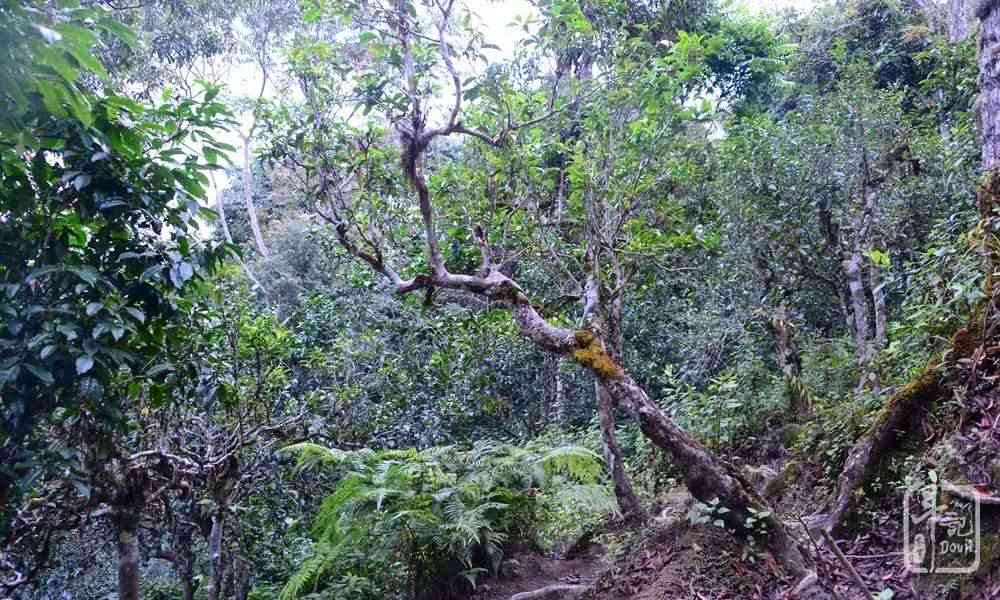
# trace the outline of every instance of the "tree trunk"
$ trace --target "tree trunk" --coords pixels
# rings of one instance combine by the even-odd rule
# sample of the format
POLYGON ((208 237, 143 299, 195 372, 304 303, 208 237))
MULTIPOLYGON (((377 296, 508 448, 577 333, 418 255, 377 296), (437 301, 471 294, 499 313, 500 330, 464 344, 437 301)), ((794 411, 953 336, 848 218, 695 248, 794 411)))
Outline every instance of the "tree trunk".
POLYGON ((780 304, 769 322, 769 328, 775 340, 776 350, 776 359, 785 379, 787 391, 789 395, 790 407, 794 415, 798 417, 808 414, 811 409, 808 396, 801 379, 802 371, 802 357, 794 336, 794 326, 789 317, 787 308, 784 304, 780 304))
POLYGON ((139 514, 129 511, 124 511, 115 514, 113 519, 117 532, 118 562, 117 575, 119 600, 140 600, 140 581, 138 536, 139 514))
POLYGON ((193 576, 193 570, 190 572, 183 572, 180 577, 181 584, 182 600, 194 600, 196 588, 193 576))
POLYGON ((177 559, 176 567, 182 590, 182 600, 193 600, 197 588, 194 577, 195 573, 195 564, 193 548, 193 533, 190 526, 181 523, 178 533, 178 537, 174 545, 174 552, 177 559))
POLYGON ((219 509, 212 515, 212 526, 208 542, 208 548, 210 563, 210 570, 209 585, 207 589, 207 600, 217 600, 221 598, 222 587, 224 580, 225 569, 223 551, 223 534, 225 513, 223 509, 219 509))
POLYGON ((622 516, 626 521, 641 522, 645 520, 646 514, 625 470, 621 451, 615 436, 615 419, 614 412, 616 404, 612 396, 601 382, 595 381, 594 385, 597 402, 604 457, 614 485, 614 490, 622 516))
MULTIPOLYGON (((219 221, 225 240, 228 244, 234 244, 230 229, 228 227, 222 194, 217 194, 216 209, 219 217, 219 221)), ((250 269, 248 264, 241 258, 237 257, 245 273, 255 289, 263 290, 263 287, 250 269)))
MULTIPOLYGON (((676 424, 653 403, 644 392, 605 351, 603 344, 588 330, 570 331, 552 326, 541 317, 524 294, 510 284, 497 283, 494 297, 502 292, 522 334, 547 351, 569 354, 601 382, 618 404, 637 420, 643 433, 656 445, 666 451, 680 471, 687 488, 696 499, 707 503, 716 500, 730 511, 721 516, 731 530, 746 533, 746 519, 754 514, 749 510, 769 511, 764 500, 754 492, 752 484, 743 480, 735 470, 719 459, 676 424)), ((779 562, 794 576, 803 578, 808 574, 803 557, 781 521, 772 513, 762 519, 767 534, 763 542, 779 562)))
POLYGON ((224 239, 228 244, 234 244, 233 239, 227 222, 225 208, 222 194, 217 194, 216 201, 216 208, 219 218, 219 223, 223 233, 224 239))
POLYGON ((868 352, 869 328, 867 299, 861 272, 861 267, 863 258, 860 252, 852 252, 848 258, 843 261, 843 268, 849 287, 851 306, 851 311, 853 316, 852 329, 856 350, 856 354, 860 364, 866 364, 868 352))
POLYGON ((556 357, 554 361, 554 388, 553 411, 554 420, 557 426, 560 430, 565 431, 568 425, 567 404, 567 400, 563 373, 562 372, 562 358, 556 357))
POLYGON ((861 269, 863 257, 859 251, 854 251, 843 262, 844 273, 849 285, 851 305, 853 317, 853 334, 856 350, 856 359, 859 367, 860 375, 857 390, 858 394, 866 388, 874 385, 876 381, 871 367, 874 359, 874 348, 872 343, 869 322, 868 298, 865 288, 861 269))
MULTIPOLYGON (((594 383, 603 448, 603 453, 614 484, 614 489, 621 513, 627 521, 644 522, 647 516, 626 472, 620 447, 616 438, 614 410, 618 407, 618 402, 601 381, 597 380, 594 383)), ((621 326, 623 303, 620 297, 612 298, 610 302, 606 302, 598 275, 600 270, 596 262, 596 255, 592 249, 587 252, 592 262, 592 273, 587 282, 584 297, 584 320, 603 334, 607 343, 606 350, 610 359, 617 364, 621 364, 623 345, 621 326)))
POLYGON ((234 563, 235 576, 234 577, 234 600, 247 600, 252 587, 251 582, 251 577, 250 566, 247 560, 241 556, 236 556, 234 563))
POLYGON ((871 263, 869 267, 869 281, 872 296, 874 313, 875 333, 874 341, 875 349, 880 350, 886 348, 888 344, 887 321, 887 312, 884 287, 885 283, 881 277, 881 267, 871 263))
POLYGON ((1000 165, 1000 3, 995 0, 983 0, 976 14, 981 20, 981 29, 979 61, 980 73, 980 94, 978 109, 982 139, 982 165, 984 170, 989 171, 1000 165))
MULTIPOLYGON (((718 459, 707 449, 670 419, 651 401, 643 390, 626 374, 620 372, 616 375, 600 375, 603 382, 622 407, 637 420, 643 433, 655 444, 668 453, 674 464, 681 472, 687 488, 696 499, 706 503, 718 500, 729 512, 719 515, 729 529, 744 535, 757 535, 757 531, 747 530, 747 519, 768 510, 765 502, 753 489, 752 485, 743 479, 733 467, 718 459)), ((766 532, 761 540, 792 575, 803 579, 809 572, 803 556, 781 521, 772 513, 762 520, 766 532)))
POLYGON ((253 198, 253 190, 252 155, 249 148, 251 139, 249 135, 240 134, 243 141, 243 164, 242 168, 243 192, 244 200, 257 251, 262 257, 266 258, 271 255, 264 241, 260 227, 253 198))
POLYGON ((969 36, 972 24, 972 14, 971 5, 976 0, 948 0, 948 34, 949 40, 953 43, 961 42, 969 36))

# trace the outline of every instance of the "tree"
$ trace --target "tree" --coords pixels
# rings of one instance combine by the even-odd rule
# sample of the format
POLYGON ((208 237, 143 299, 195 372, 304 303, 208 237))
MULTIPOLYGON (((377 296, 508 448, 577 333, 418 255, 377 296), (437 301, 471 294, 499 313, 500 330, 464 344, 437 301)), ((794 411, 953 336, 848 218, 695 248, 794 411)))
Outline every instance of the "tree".
POLYGON ((210 159, 231 148, 212 139, 212 131, 226 121, 227 110, 214 99, 219 90, 211 88, 198 100, 165 99, 159 106, 145 107, 114 93, 96 94, 80 89, 78 80, 88 71, 104 77, 104 69, 90 53, 99 38, 88 28, 90 21, 128 41, 127 32, 94 9, 66 8, 51 12, 33 10, 31 3, 20 3, 3 12, 3 30, 13 43, 5 46, 12 69, 5 70, 2 91, 4 138, 13 142, 0 145, 0 194, 3 198, 0 243, 4 260, 0 273, 5 293, 0 307, 8 321, 0 336, 0 377, 4 406, 0 452, 4 466, 0 475, 0 500, 6 501, 13 484, 33 472, 32 452, 45 442, 34 437, 33 429, 61 408, 72 414, 84 410, 112 423, 120 419, 121 401, 110 391, 122 368, 156 376, 153 357, 171 325, 177 294, 222 255, 220 251, 199 242, 199 222, 212 216, 198 204, 205 197, 206 171, 214 167, 186 144, 196 140, 210 159), (31 55, 45 58, 26 64, 31 55))
POLYGON ((977 10, 977 15, 981 21, 980 54, 980 95, 979 104, 980 127, 982 138, 982 168, 987 172, 992 171, 1000 160, 1000 118, 997 111, 1000 107, 1000 60, 997 56, 997 45, 1000 41, 1000 12, 996 3, 989 0, 983 0, 977 10))
MULTIPOLYGON (((706 501, 718 498, 727 509, 724 522, 740 532, 752 510, 764 510, 756 497, 727 466, 668 418, 615 358, 614 338, 600 318, 605 259, 613 263, 614 247, 601 249, 599 235, 608 235, 627 221, 609 221, 612 230, 598 232, 583 219, 577 249, 582 266, 584 318, 577 328, 550 323, 511 273, 513 261, 502 259, 502 231, 490 231, 475 217, 463 234, 454 232, 452 205, 440 179, 428 178, 425 170, 432 159, 447 174, 447 154, 433 155, 432 144, 459 137, 473 138, 486 151, 517 156, 517 144, 542 134, 541 123, 580 100, 563 100, 561 104, 535 100, 540 95, 533 91, 504 93, 505 81, 498 86, 498 111, 489 111, 477 120, 497 128, 491 132, 463 121, 463 101, 473 94, 464 86, 453 55, 457 48, 448 34, 461 18, 458 5, 448 1, 421 6, 402 1, 390 6, 377 3, 349 6, 349 16, 369 29, 357 37, 377 63, 358 77, 369 98, 361 103, 383 111, 400 144, 398 172, 391 168, 392 151, 384 146, 389 134, 374 127, 357 132, 349 123, 337 124, 327 108, 332 99, 314 103, 313 130, 321 135, 302 145, 319 151, 293 159, 312 170, 316 180, 312 194, 322 216, 331 224, 344 251, 380 274, 397 294, 423 293, 429 303, 437 291, 469 293, 508 309, 521 334, 542 349, 569 358, 584 367, 612 400, 635 417, 645 435, 671 455, 693 495, 706 501), (452 101, 443 111, 443 122, 434 126, 428 75, 436 64, 453 87, 452 101), (478 266, 463 272, 446 265, 444 234, 456 242, 466 240, 478 249, 478 266), (416 232, 426 248, 413 276, 405 277, 393 263, 407 260, 406 251, 390 250, 389 240, 411 239, 416 232), (416 209, 406 206, 403 183, 416 195, 416 209), (420 233, 406 229, 415 209, 420 233), (386 66, 399 75, 386 77, 386 66), (425 28, 424 18, 434 23, 425 28)), ((638 95, 640 115, 670 114, 682 89, 695 87, 692 78, 699 69, 688 61, 705 40, 694 36, 660 59, 661 70, 647 71, 647 78, 629 82, 638 95)), ((780 520, 767 516, 768 546, 797 576, 806 574, 801 556, 780 520)), ((319 54, 301 53, 307 97, 314 85, 336 90, 337 83, 322 79, 315 57, 332 55, 329 43, 311 49, 319 54)), ((591 27, 583 16, 570 11, 564 24, 583 34, 591 27)), ((579 200, 600 193, 582 176, 573 192, 579 200)), ((525 221, 525 231, 532 231, 535 216, 511 206, 510 217, 525 221)), ((518 269, 532 247, 514 248, 518 269)), ((581 203, 581 213, 602 211, 599 202, 581 203)), ((647 165, 640 160, 627 166, 632 177, 647 165)), ((339 90, 353 89, 354 81, 347 79, 339 90)), ((623 213, 628 213, 629 195, 623 195, 623 213)), ((527 244, 512 230, 514 243, 527 244)), ((540 198, 528 196, 526 202, 540 203, 540 198)), ((629 179, 614 184, 628 186, 629 179)), ((633 134, 641 138, 641 126, 633 134)))

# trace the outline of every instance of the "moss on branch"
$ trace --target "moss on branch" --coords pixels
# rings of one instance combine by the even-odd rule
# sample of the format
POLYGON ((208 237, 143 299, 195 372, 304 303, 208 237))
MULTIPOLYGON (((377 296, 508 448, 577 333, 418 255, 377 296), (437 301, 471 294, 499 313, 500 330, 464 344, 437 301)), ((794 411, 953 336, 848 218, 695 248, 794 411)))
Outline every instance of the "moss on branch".
POLYGON ((622 369, 607 353, 601 340, 590 331, 583 329, 576 331, 574 335, 577 348, 573 353, 573 357, 578 363, 594 372, 602 379, 620 379, 625 375, 622 369))

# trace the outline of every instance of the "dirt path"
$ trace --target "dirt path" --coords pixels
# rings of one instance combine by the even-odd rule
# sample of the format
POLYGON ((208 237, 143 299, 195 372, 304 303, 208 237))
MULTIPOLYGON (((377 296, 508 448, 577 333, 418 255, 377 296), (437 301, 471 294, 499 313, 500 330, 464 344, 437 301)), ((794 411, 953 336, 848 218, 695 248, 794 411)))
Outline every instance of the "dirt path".
MULTIPOLYGON (((554 586, 589 586, 593 584, 602 570, 607 566, 602 549, 594 547, 572 558, 556 558, 548 557, 536 552, 519 553, 514 555, 509 559, 510 574, 497 578, 490 578, 481 582, 477 591, 469 600, 508 600, 517 595, 540 590, 554 586)), ((553 595, 548 597, 570 597, 567 592, 572 591, 567 587, 563 593, 553 595)), ((547 597, 540 594, 539 598, 547 597)))

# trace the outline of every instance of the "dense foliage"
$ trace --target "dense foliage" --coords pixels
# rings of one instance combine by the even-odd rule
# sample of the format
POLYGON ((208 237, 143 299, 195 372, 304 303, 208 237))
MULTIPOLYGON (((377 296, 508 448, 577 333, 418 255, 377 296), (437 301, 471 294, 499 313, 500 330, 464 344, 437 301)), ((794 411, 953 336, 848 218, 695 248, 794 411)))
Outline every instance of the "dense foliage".
MULTIPOLYGON (((449 0, 153 1, 139 3, 6 0, 0 7, 0 559, 0 596, 153 598, 462 598, 515 572, 517 553, 556 554, 603 531, 650 522, 673 495, 694 495, 696 524, 717 525, 750 549, 739 560, 796 570, 797 552, 765 486, 755 486, 756 465, 781 463, 808 471, 809 503, 836 496, 843 465, 896 399, 940 361, 948 378, 970 367, 953 334, 983 315, 993 285, 982 269, 989 232, 974 202, 982 171, 975 91, 979 75, 973 17, 961 1, 851 0, 776 14, 709 1, 543 0, 528 1, 502 36, 488 25, 500 4, 449 0)), ((880 467, 860 497, 870 511, 918 471, 916 456, 947 427, 962 428, 973 388, 955 385, 953 397, 927 407, 931 424, 880 467)))

